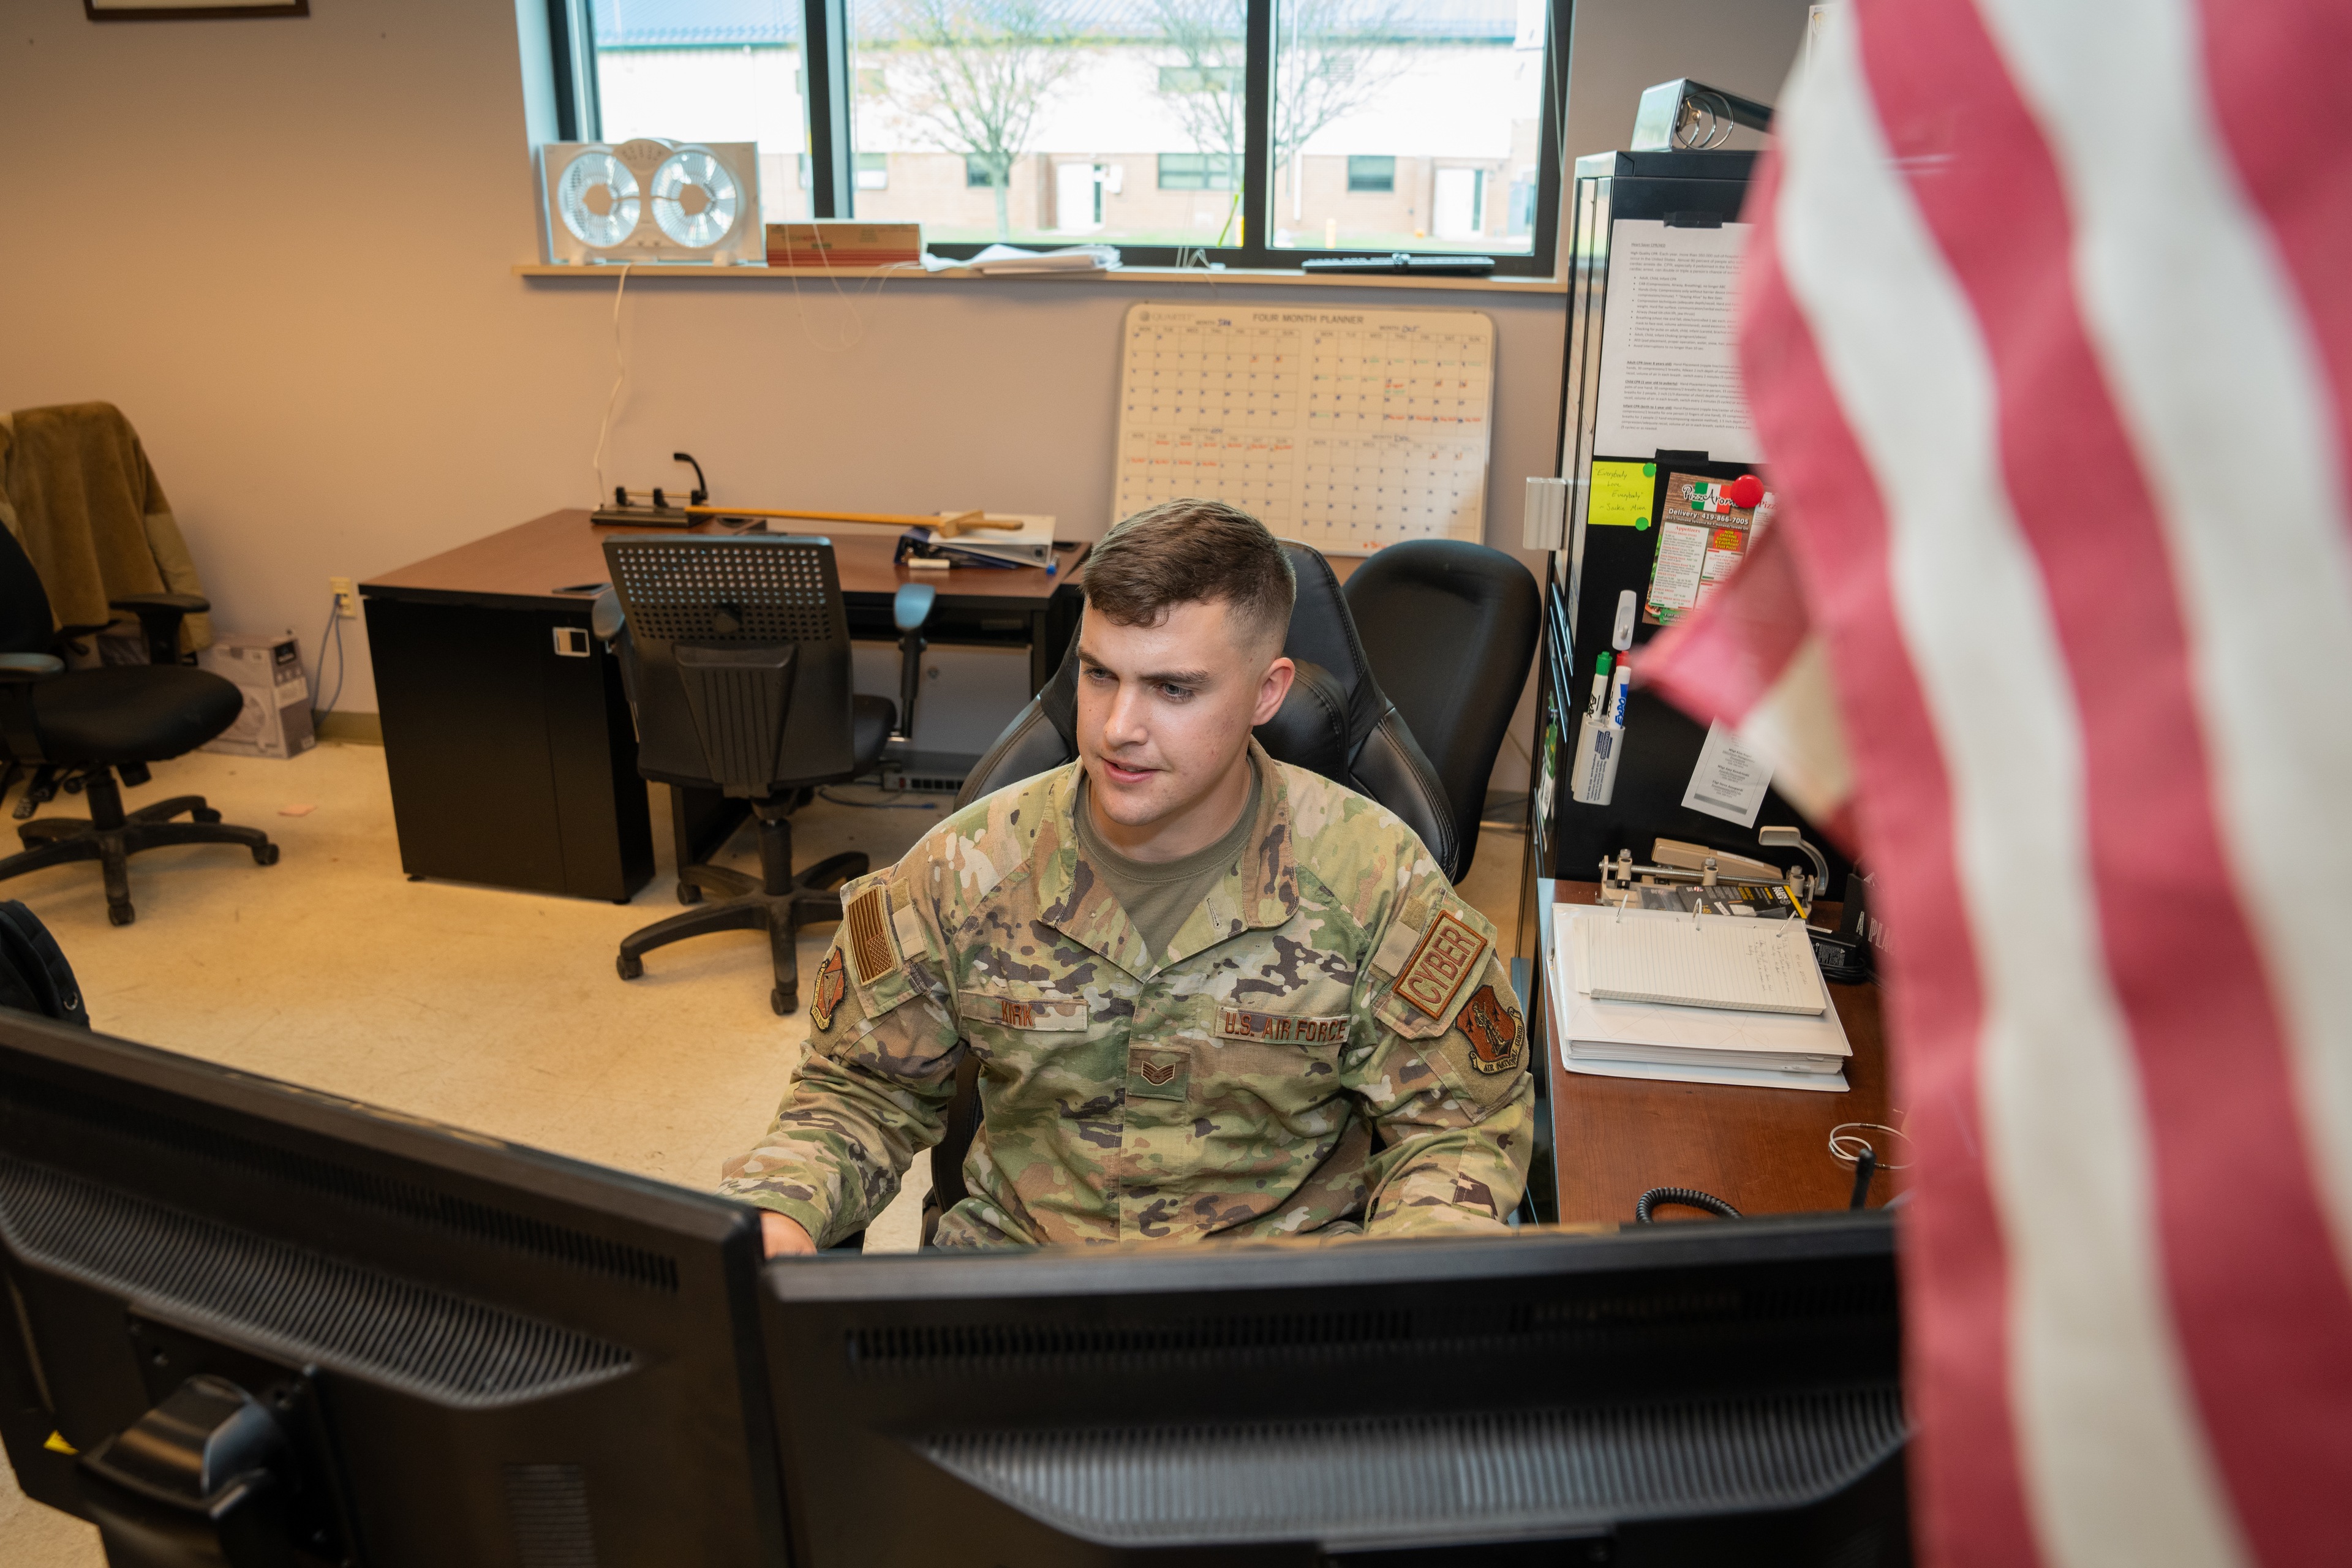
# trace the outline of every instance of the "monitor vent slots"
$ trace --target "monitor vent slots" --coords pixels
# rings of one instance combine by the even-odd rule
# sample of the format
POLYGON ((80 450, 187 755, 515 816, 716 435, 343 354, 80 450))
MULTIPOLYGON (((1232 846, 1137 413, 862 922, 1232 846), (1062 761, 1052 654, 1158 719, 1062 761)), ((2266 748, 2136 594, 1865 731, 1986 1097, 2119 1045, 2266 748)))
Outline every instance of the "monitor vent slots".
POLYGON ((861 1373, 938 1374, 961 1373, 993 1375, 1023 1371, 1072 1370, 1112 1361, 1129 1365, 1210 1359, 1223 1361, 1257 1352, 1294 1357, 1302 1350, 1327 1349, 1336 1352, 1412 1340, 1413 1326, 1410 1312, 1307 1314, 1199 1320, 1172 1323, 1100 1326, 986 1323, 875 1328, 850 1331, 845 1351, 852 1368, 861 1373))
POLYGON ((581 1466, 565 1464, 529 1464, 504 1467, 506 1499, 521 1568, 597 1568, 595 1540, 588 1505, 585 1472, 581 1466))
POLYGON ((0 1226, 16 1254, 105 1290, 175 1308, 196 1320, 227 1326, 296 1361, 341 1367, 460 1406, 499 1405, 564 1392, 619 1375, 633 1364, 630 1352, 583 1334, 115 1192, 14 1157, 0 1155, 0 1226))
POLYGON ((1213 1543, 1302 1536, 1328 1543, 1435 1529, 1506 1539, 1532 1526, 1554 1530, 1573 1520, 1602 1524, 1672 1515, 1697 1505, 1730 1510, 1831 1494, 1898 1450, 1906 1434, 1899 1391, 1891 1379, 1882 1384, 1740 1400, 1440 1415, 957 1434, 926 1439, 918 1450, 957 1477, 1085 1539, 1107 1542, 1213 1543))
POLYGON ((1713 1322, 1727 1324, 1798 1323, 1826 1319, 1884 1320, 1896 1310, 1891 1282, 1855 1278, 1843 1270, 1816 1280, 1791 1281, 1783 1275, 1739 1287, 1711 1286, 1636 1291, 1610 1290, 1572 1294, 1550 1300, 1514 1303, 1507 1321, 1513 1333, 1679 1327, 1713 1322))
MULTIPOLYGON (((36 1106, 69 1125, 52 1129, 70 1145, 124 1144, 131 1169, 154 1163, 140 1145, 168 1150, 174 1158, 202 1160, 240 1170, 267 1181, 289 1184, 450 1234, 670 1295, 680 1288, 676 1259, 432 1190, 421 1184, 314 1158, 179 1120, 142 1107, 135 1120, 126 1118, 121 1108, 49 1084, 0 1078, 0 1112, 36 1106)), ((0 1141, 20 1142, 25 1128, 0 1124, 0 1141)))

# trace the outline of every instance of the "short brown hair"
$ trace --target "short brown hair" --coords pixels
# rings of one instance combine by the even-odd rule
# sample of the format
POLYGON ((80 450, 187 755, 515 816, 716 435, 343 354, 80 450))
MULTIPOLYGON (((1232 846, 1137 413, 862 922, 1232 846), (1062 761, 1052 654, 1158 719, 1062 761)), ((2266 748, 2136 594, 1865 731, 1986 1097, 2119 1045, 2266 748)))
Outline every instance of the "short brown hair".
POLYGON ((1296 575, 1284 548, 1259 519, 1218 500, 1187 498, 1161 503, 1118 521, 1086 559, 1084 585, 1087 602, 1114 623, 1129 626, 1155 626, 1175 604, 1223 601, 1234 620, 1252 632, 1278 639, 1286 633, 1296 595, 1296 575))

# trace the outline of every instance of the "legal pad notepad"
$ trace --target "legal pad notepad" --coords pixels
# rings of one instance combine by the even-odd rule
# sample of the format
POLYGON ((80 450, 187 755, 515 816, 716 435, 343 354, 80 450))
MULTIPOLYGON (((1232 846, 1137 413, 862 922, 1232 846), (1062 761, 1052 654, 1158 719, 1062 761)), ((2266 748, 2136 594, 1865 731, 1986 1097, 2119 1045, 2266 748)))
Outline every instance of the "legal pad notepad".
POLYGON ((1625 918, 1589 918, 1577 921, 1591 995, 1600 1000, 1819 1016, 1827 1005, 1808 934, 1802 921, 1699 916, 1636 918, 1631 910, 1625 918))

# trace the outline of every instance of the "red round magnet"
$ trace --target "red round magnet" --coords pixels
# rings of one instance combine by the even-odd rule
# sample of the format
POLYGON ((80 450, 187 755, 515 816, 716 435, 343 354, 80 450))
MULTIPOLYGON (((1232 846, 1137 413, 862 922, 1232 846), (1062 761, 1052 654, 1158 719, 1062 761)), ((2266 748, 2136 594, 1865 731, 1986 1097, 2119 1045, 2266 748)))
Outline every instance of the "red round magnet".
POLYGON ((1727 498, 1734 506, 1744 510, 1752 509, 1759 503, 1765 494, 1763 483, 1755 475, 1748 474, 1740 477, 1729 484, 1726 491, 1727 498))

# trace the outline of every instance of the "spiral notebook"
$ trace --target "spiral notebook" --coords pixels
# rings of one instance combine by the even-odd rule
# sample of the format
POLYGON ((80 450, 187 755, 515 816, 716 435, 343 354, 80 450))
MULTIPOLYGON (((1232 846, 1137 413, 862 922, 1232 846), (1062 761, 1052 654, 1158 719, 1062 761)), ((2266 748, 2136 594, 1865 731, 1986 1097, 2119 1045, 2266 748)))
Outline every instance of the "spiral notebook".
POLYGON ((1596 1000, 1819 1016, 1827 1004, 1809 935, 1801 921, 1695 914, 1685 917, 1633 910, 1575 922, 1590 992, 1596 1000))

